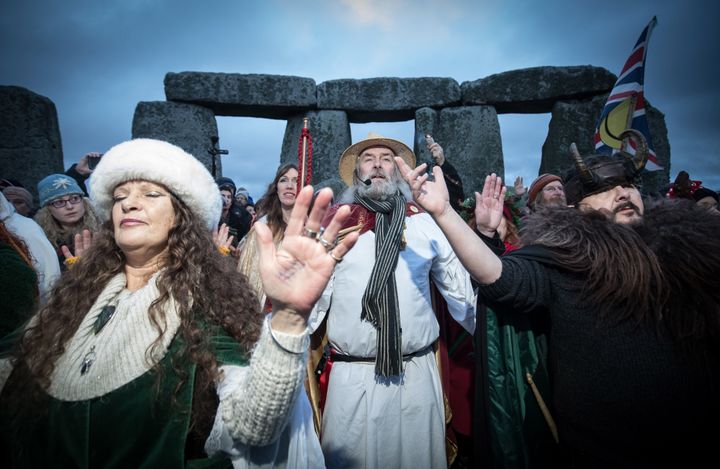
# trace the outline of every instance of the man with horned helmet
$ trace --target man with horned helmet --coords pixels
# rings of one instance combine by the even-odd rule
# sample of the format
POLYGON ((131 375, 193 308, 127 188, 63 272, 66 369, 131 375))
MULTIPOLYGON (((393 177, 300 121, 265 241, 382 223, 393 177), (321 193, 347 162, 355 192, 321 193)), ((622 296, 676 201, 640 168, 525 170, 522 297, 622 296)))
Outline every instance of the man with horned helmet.
POLYGON ((393 158, 398 157, 408 165, 415 166, 415 154, 399 141, 371 134, 368 138, 347 148, 339 160, 340 177, 351 187, 338 199, 340 205, 350 205, 351 211, 344 232, 359 231, 360 235, 354 251, 336 266, 332 280, 316 305, 317 320, 327 317, 327 336, 331 349, 331 369, 322 425, 322 445, 328 467, 357 468, 443 468, 447 466, 445 444, 445 412, 441 384, 432 345, 438 337, 439 327, 432 305, 431 280, 446 302, 450 315, 472 335, 475 322, 475 299, 470 277, 458 260, 445 237, 429 215, 415 205, 407 185, 402 179, 393 158))
MULTIPOLYGON (((480 298, 499 314, 547 318, 550 325, 547 360, 552 396, 545 396, 548 423, 556 426, 556 435, 566 463, 574 467, 701 467, 700 461, 711 460, 717 440, 717 422, 720 417, 720 304, 720 217, 705 217, 702 209, 672 201, 644 205, 634 182, 646 163, 646 146, 639 132, 625 131, 621 137, 635 140, 637 151, 634 157, 624 152, 611 156, 595 156, 585 159, 574 151, 575 166, 564 178, 567 202, 578 209, 560 208, 527 217, 522 235, 525 246, 499 259, 450 208, 441 170, 434 169, 434 181, 430 181, 422 165, 414 170, 396 160, 417 201, 437 222, 465 267, 479 283, 480 298)), ((490 227, 500 219, 505 188, 494 174, 487 177, 483 192, 476 196, 476 219, 490 227)))

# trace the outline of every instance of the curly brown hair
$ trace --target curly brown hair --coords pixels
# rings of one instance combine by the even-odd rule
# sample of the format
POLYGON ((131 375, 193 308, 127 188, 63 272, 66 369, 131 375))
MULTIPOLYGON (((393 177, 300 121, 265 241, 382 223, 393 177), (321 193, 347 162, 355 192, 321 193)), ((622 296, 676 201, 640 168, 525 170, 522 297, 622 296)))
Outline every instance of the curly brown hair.
POLYGON ((295 163, 285 163, 279 167, 273 180, 269 185, 265 193, 260 199, 256 205, 257 219, 267 215, 267 224, 271 229, 274 239, 281 239, 287 226, 283 219, 282 207, 277 196, 277 185, 281 177, 291 169, 299 170, 295 163))
MULTIPOLYGON (((255 311, 256 298, 245 277, 235 272, 234 263, 216 250, 209 231, 183 202, 171 195, 172 204, 175 211, 174 227, 169 232, 168 251, 157 281, 159 296, 150 306, 148 313, 158 333, 158 337, 146 353, 151 354, 161 343, 165 321, 164 307, 172 297, 181 321, 178 333, 185 346, 173 359, 173 367, 181 376, 176 392, 187 383, 188 378, 181 370, 180 364, 189 362, 197 364, 198 370, 194 388, 197 396, 212 396, 214 381, 219 377, 217 362, 209 344, 212 326, 220 326, 249 352, 259 336, 262 319, 255 311)), ((63 354, 66 345, 76 332, 81 322, 109 280, 124 270, 125 257, 115 242, 112 220, 103 224, 95 236, 91 247, 74 267, 59 280, 47 303, 39 312, 35 321, 24 332, 16 351, 15 383, 13 387, 19 401, 27 403, 27 399, 20 394, 32 389, 47 389, 57 360, 63 354)), ((205 423, 215 410, 213 400, 193 407, 193 422, 205 423)))

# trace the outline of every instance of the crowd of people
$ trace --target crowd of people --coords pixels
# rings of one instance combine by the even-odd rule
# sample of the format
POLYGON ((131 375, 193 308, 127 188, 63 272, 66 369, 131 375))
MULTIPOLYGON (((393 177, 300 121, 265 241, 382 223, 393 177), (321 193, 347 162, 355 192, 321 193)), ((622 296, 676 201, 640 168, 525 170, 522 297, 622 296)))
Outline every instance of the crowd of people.
POLYGON ((718 194, 682 171, 661 197, 644 197, 638 186, 648 153, 640 133, 628 129, 623 136, 637 152, 582 156, 572 146, 566 174, 541 174, 527 188, 519 177, 510 188, 494 173, 466 199, 461 176, 436 140, 426 136, 432 171, 402 142, 373 133, 339 154, 338 175, 348 187, 342 194, 299 186, 298 165, 282 163, 258 203, 229 177, 214 178, 198 160, 174 144, 141 138, 118 144, 103 154, 89 152, 63 174, 50 174, 37 183, 37 197, 15 180, 1 180, 0 211, 0 446, 10 467, 251 467, 336 468, 693 467, 712 455, 720 409, 720 218, 718 194))

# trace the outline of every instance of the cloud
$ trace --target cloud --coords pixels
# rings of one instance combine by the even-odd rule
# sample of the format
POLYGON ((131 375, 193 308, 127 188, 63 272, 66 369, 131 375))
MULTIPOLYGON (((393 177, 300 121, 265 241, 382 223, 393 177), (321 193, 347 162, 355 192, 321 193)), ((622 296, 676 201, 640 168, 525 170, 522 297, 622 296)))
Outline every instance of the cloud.
POLYGON ((359 26, 374 26, 386 31, 390 31, 393 25, 392 16, 388 14, 394 10, 401 1, 377 0, 340 0, 340 3, 347 8, 346 17, 347 20, 359 26))
MULTIPOLYGON (((164 100, 163 79, 166 72, 189 70, 240 73, 265 73, 305 76, 319 82, 337 78, 408 77, 431 76, 451 77, 459 82, 479 79, 491 74, 540 65, 597 65, 617 74, 642 28, 655 13, 659 21, 650 43, 646 79, 646 98, 665 115, 672 154, 672 171, 686 169, 695 177, 720 184, 718 161, 720 115, 715 104, 720 100, 719 64, 713 59, 720 54, 720 41, 715 40, 720 4, 698 0, 689 0, 681 5, 672 0, 637 1, 608 0, 600 7, 570 0, 531 1, 527 0, 306 0, 267 0, 263 2, 160 0, 43 2, 10 0, 0 16, 0 43, 12 46, 0 48, 0 75, 3 84, 23 86, 52 99, 57 107, 67 165, 88 150, 106 148, 129 136, 135 106, 139 101, 164 100)), ((277 167, 285 122, 230 118, 231 125, 220 124, 221 144, 232 151, 225 168, 242 180, 255 179, 262 191, 277 167)), ((547 124, 532 124, 532 116, 500 117, 507 176, 536 174, 547 124)), ((399 138, 412 141, 412 123, 399 123, 396 130, 399 138)), ((537 119, 547 121, 550 115, 539 115, 537 119)))

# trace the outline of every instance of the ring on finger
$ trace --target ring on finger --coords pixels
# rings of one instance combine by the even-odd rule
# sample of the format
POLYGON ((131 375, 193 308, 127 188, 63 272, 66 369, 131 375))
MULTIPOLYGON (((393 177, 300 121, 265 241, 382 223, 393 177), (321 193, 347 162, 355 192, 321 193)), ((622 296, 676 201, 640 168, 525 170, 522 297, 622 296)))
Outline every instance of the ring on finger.
POLYGON ((321 237, 317 239, 323 247, 328 251, 330 251, 336 246, 337 242, 335 241, 331 242, 321 237))
POLYGON ((303 235, 309 238, 317 239, 320 233, 317 231, 312 230, 306 227, 304 229, 303 235))
POLYGON ((337 263, 338 263, 342 262, 343 258, 341 257, 336 256, 334 253, 334 251, 329 251, 329 254, 332 259, 337 263))

